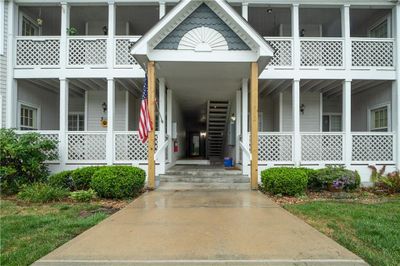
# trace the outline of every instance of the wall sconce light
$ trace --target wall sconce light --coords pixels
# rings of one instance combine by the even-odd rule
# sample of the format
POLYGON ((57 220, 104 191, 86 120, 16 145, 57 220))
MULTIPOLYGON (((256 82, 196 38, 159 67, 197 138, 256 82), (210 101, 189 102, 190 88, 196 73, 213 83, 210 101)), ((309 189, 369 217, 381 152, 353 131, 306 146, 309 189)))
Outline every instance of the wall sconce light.
POLYGON ((102 105, 103 113, 107 112, 107 103, 103 102, 102 105))
POLYGON ((103 29, 103 34, 106 35, 108 35, 108 27, 107 26, 103 26, 102 31, 103 29))
POLYGON ((205 138, 207 134, 206 132, 200 132, 200 136, 201 138, 205 138))
POLYGON ((273 10, 271 9, 273 8, 268 8, 267 11, 268 14, 271 14, 273 10))
POLYGON ((236 121, 236 117, 234 113, 233 112, 230 118, 232 124, 233 123, 236 121))
POLYGON ((300 109, 301 114, 303 114, 304 116, 305 106, 304 104, 301 104, 300 109))

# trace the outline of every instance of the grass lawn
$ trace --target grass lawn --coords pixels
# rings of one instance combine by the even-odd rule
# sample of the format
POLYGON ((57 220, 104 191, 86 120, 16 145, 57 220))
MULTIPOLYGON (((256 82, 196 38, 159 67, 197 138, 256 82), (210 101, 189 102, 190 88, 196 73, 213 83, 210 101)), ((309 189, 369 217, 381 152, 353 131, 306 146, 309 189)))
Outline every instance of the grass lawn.
POLYGON ((400 197, 386 202, 370 204, 366 204, 353 202, 323 201, 310 202, 301 204, 287 205, 284 206, 287 210, 300 217, 313 226, 364 259, 369 264, 378 266, 389 265, 400 265, 400 197))
POLYGON ((1 199, 0 202, 0 231, 1 235, 0 258, 0 265, 29 265, 35 261, 87 229, 95 225, 105 218, 111 213, 97 204, 83 203, 66 203, 36 204, 18 203, 15 201, 1 199))

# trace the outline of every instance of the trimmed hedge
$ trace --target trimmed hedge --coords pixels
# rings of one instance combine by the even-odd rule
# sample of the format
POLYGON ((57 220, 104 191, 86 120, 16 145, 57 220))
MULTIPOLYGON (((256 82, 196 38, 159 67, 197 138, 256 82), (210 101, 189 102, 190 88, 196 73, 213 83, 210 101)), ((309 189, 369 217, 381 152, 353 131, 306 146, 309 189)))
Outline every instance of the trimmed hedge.
POLYGON ((297 195, 304 194, 307 187, 308 179, 307 172, 302 168, 293 168, 284 167, 280 168, 273 168, 265 170, 261 172, 261 177, 263 189, 273 194, 279 194, 292 196, 297 195))
POLYGON ((71 173, 72 183, 73 181, 74 190, 88 190, 90 187, 91 181, 95 172, 104 167, 95 166, 91 166, 93 167, 87 167, 79 168, 75 170, 71 173))
POLYGON ((124 198, 133 197, 139 194, 144 187, 146 175, 145 171, 139 168, 128 166, 111 166, 107 167, 103 167, 95 172, 91 181, 90 185, 97 193, 100 197, 109 198, 117 198, 119 199, 124 198))
POLYGON ((64 188, 69 190, 73 190, 74 185, 73 184, 72 178, 71 176, 73 171, 69 170, 65 171, 63 171, 52 175, 48 177, 48 184, 51 186, 55 187, 59 187, 64 188))

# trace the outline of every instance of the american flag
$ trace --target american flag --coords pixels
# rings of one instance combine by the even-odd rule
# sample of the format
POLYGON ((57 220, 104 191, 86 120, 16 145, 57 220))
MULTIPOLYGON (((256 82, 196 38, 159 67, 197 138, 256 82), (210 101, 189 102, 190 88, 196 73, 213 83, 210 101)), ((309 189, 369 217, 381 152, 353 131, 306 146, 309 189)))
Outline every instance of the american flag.
POLYGON ((144 143, 147 141, 149 132, 152 130, 152 123, 150 119, 150 116, 148 106, 148 83, 147 76, 146 76, 144 81, 142 98, 141 101, 140 115, 139 124, 139 136, 142 142, 144 143))

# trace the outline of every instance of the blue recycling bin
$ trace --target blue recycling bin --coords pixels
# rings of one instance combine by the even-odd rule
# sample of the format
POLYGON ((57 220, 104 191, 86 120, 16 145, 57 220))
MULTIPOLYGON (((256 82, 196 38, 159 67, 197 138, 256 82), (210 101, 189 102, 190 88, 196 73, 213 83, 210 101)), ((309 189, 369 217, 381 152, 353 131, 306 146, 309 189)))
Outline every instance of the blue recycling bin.
POLYGON ((224 160, 224 167, 233 167, 233 158, 231 157, 225 157, 224 160))

